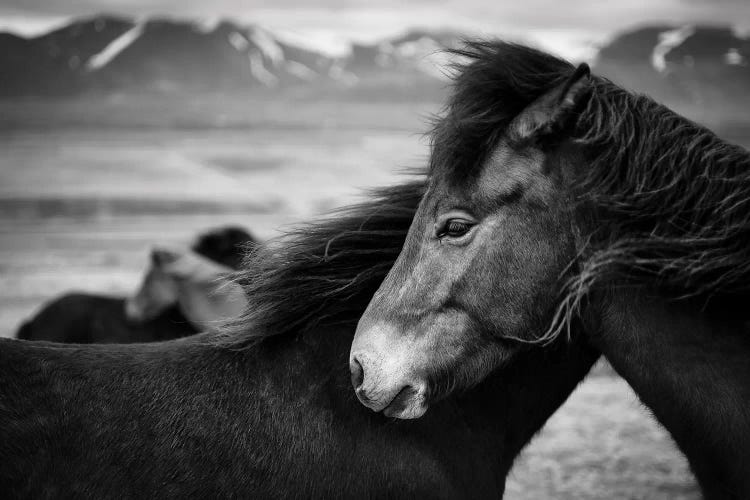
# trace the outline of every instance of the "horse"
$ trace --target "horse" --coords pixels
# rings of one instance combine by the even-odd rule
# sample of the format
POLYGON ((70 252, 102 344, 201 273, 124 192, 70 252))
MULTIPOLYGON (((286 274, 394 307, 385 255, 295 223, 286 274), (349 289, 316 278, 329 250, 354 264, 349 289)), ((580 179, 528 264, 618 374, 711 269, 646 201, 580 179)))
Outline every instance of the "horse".
POLYGON ((191 325, 204 331, 213 330, 221 326, 225 320, 241 314, 247 308, 247 301, 242 287, 231 279, 232 269, 193 252, 156 246, 151 253, 151 264, 137 293, 125 300, 125 314, 131 322, 144 323, 157 318, 172 305, 176 303, 191 325))
MULTIPOLYGON (((45 305, 34 317, 23 323, 16 334, 18 339, 74 343, 121 343, 161 341, 196 334, 203 325, 190 322, 183 313, 175 296, 169 304, 160 304, 158 313, 140 320, 135 319, 136 313, 127 311, 128 299, 121 297, 114 297, 88 293, 73 292, 64 294, 45 305)), ((191 246, 192 251, 212 261, 232 269, 238 269, 246 249, 252 249, 258 241, 242 227, 228 226, 210 230, 199 235, 191 246)), ((151 261, 157 259, 152 250, 151 261)))
POLYGON ((532 348, 474 388, 446 399, 419 421, 397 421, 372 412, 360 405, 350 389, 348 355, 359 318, 397 257, 425 188, 424 177, 386 189, 328 218, 305 226, 253 254, 239 278, 249 300, 246 312, 221 331, 158 343, 73 345, 0 339, 0 489, 6 497, 141 498, 159 492, 160 497, 261 498, 500 498, 514 458, 586 374, 600 354, 585 342, 558 343, 557 348, 532 348))
POLYGON ((528 348, 584 339, 608 359, 672 436, 688 460, 706 498, 750 498, 750 333, 747 329, 750 270, 750 153, 642 95, 633 94, 592 73, 586 64, 576 67, 550 54, 520 45, 495 41, 471 43, 455 52, 465 62, 457 73, 450 99, 432 131, 428 186, 400 255, 359 321, 349 357, 353 386, 358 399, 373 411, 401 419, 421 418, 436 401, 480 383, 524 355, 528 348))

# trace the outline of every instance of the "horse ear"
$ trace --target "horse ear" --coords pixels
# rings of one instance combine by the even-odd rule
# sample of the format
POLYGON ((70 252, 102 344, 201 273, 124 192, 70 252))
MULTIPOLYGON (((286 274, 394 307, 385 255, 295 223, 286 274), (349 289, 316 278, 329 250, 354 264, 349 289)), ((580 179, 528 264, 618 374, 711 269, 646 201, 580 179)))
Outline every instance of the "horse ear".
POLYGON ((571 114, 583 100, 590 87, 590 67, 585 63, 581 63, 566 81, 549 91, 525 108, 511 123, 508 130, 509 140, 516 142, 525 142, 537 139, 550 134, 562 128, 571 114))
POLYGON ((154 266, 158 267, 162 267, 172 263, 178 260, 181 254, 174 250, 161 247, 154 247, 151 251, 151 261, 154 266))

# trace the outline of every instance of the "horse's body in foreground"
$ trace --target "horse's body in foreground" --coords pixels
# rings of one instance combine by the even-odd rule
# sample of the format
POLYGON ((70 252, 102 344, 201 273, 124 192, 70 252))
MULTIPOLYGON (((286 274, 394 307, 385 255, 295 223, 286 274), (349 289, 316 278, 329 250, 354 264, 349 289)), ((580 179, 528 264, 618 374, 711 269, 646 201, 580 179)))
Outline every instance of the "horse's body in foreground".
POLYGON ((360 401, 371 409, 402 418, 421 417, 436 399, 474 384, 512 362, 531 345, 546 345, 564 336, 577 341, 582 336, 601 350, 670 432, 690 462, 705 495, 710 498, 750 498, 750 337, 747 327, 750 284, 750 154, 645 97, 634 95, 603 79, 591 76, 586 65, 575 67, 548 54, 521 46, 499 43, 473 44, 460 53, 469 60, 458 77, 444 117, 437 123, 433 136, 429 187, 419 207, 402 252, 359 323, 350 357, 353 384, 360 401))
MULTIPOLYGON (((176 290, 166 299, 162 299, 148 317, 135 317, 128 309, 129 298, 77 292, 64 294, 48 303, 30 319, 22 324, 16 336, 20 339, 72 343, 135 343, 167 340, 195 334, 206 326, 192 321, 184 314, 176 290)), ((192 251, 219 265, 226 266, 226 271, 238 268, 246 247, 255 244, 254 238, 245 230, 235 227, 227 227, 213 230, 200 235, 192 246, 192 251)), ((201 291, 195 286, 186 291, 195 299, 201 291)), ((152 251, 152 261, 157 253, 152 251)))
POLYGON ((582 342, 545 349, 533 347, 473 389, 444 401, 425 418, 414 422, 393 421, 361 407, 351 390, 347 358, 356 322, 399 251, 424 187, 420 184, 402 186, 331 221, 313 225, 251 262, 247 278, 250 303, 247 316, 225 335, 203 334, 180 340, 150 344, 73 346, 0 339, 0 490, 6 498, 142 498, 146 497, 241 498, 500 498, 513 459, 585 375, 598 354, 582 342))

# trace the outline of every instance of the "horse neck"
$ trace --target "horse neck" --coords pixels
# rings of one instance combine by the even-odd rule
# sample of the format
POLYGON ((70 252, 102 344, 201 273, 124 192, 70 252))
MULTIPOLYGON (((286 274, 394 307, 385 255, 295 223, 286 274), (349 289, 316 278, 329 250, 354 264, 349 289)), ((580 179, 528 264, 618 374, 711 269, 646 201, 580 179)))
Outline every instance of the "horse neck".
POLYGON ((678 304, 628 290, 620 290, 596 300, 600 314, 598 331, 591 337, 594 345, 599 348, 615 369, 629 384, 671 434, 687 457, 707 498, 750 498, 750 408, 750 333, 741 322, 714 318, 697 308, 678 304))
MULTIPOLYGON (((546 347, 534 347, 522 352, 511 365, 497 371, 475 389, 468 392, 466 397, 482 408, 476 411, 494 423, 495 438, 502 452, 501 463, 510 465, 521 451, 554 413, 566 400, 587 374, 600 355, 582 335, 577 335, 569 342, 561 341, 546 347)), ((460 401, 459 406, 466 407, 466 402, 460 401)))

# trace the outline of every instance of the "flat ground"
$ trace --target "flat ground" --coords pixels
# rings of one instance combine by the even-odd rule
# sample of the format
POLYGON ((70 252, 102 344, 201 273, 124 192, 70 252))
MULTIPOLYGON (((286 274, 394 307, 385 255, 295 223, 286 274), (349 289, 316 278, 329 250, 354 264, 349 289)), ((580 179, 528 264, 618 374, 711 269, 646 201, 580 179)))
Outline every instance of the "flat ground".
MULTIPOLYGON (((20 321, 53 296, 72 289, 125 295, 135 287, 146 264, 147 249, 156 242, 185 243, 200 230, 223 224, 243 224, 262 238, 273 237, 281 228, 356 199, 361 189, 395 182, 404 168, 424 166, 428 147, 419 133, 425 128, 419 117, 434 109, 434 105, 327 103, 289 105, 244 103, 242 114, 254 110, 253 119, 239 124, 231 114, 207 120, 199 106, 187 114, 125 106, 120 101, 88 108, 90 104, 0 103, 0 223, 0 333, 12 337, 20 321)), ((521 456, 508 481, 508 499, 625 499, 648 498, 691 499, 700 497, 686 465, 665 432, 655 424, 626 384, 602 365, 578 389, 521 456)))

